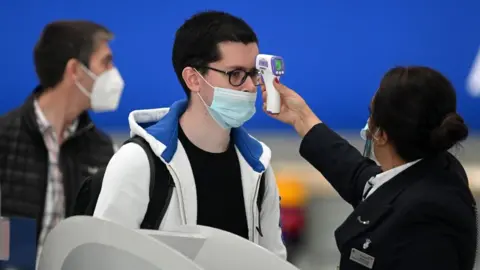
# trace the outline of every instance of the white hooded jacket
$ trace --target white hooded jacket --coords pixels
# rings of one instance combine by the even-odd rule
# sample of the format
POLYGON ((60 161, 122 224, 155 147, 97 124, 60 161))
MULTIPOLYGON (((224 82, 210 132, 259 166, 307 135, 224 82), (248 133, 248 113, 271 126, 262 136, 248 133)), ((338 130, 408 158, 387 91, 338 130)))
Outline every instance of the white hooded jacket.
MULTIPOLYGON (((187 107, 187 101, 178 101, 169 108, 146 110, 140 110, 131 112, 128 119, 131 131, 131 136, 138 135, 146 140, 154 152, 167 166, 175 183, 175 188, 168 208, 159 229, 166 229, 181 225, 195 225, 197 218, 197 202, 195 181, 190 164, 185 151, 181 143, 178 139, 178 120, 187 107)), ((286 255, 286 249, 283 243, 280 222, 280 200, 275 178, 273 171, 270 165, 271 151, 266 145, 252 137, 243 128, 231 129, 234 134, 236 150, 240 164, 247 220, 249 231, 249 239, 285 259, 286 255), (262 174, 265 174, 265 192, 261 213, 258 213, 256 202, 262 174)), ((134 143, 128 143, 121 147, 108 164, 104 177, 102 187, 94 213, 95 217, 111 221, 132 228, 139 228, 146 212, 149 201, 150 170, 147 156, 142 147, 134 143)))

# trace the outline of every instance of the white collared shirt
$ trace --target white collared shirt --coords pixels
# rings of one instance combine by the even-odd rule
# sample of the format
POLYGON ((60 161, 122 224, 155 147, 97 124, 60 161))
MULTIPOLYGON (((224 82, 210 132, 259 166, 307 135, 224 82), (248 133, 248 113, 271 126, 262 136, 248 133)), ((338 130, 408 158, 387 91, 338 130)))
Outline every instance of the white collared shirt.
MULTIPOLYGON (((63 176, 59 166, 60 145, 58 142, 58 137, 50 122, 47 119, 36 100, 34 102, 34 109, 39 130, 43 137, 48 154, 48 170, 47 187, 45 197, 45 204, 43 220, 40 236, 38 240, 37 259, 43 247, 43 243, 47 235, 54 226, 64 218, 65 214, 65 206, 63 184, 63 176)), ((66 139, 76 131, 78 126, 78 118, 64 132, 64 139, 66 139)))
POLYGON ((369 180, 367 182, 365 186, 363 194, 363 198, 364 200, 370 196, 372 194, 381 186, 400 173, 416 163, 422 159, 419 159, 402 165, 391 169, 381 173, 373 177, 369 180))

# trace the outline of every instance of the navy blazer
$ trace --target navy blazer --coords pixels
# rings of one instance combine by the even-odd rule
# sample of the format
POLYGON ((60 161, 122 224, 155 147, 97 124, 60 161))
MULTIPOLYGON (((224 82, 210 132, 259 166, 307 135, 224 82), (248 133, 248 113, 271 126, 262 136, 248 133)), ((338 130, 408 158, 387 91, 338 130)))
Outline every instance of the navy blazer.
POLYGON ((393 270, 399 269, 406 270, 471 270, 474 265, 477 235, 476 214, 476 204, 468 185, 468 180, 464 169, 457 159, 448 152, 423 159, 405 170, 381 186, 363 202, 362 197, 366 182, 373 176, 381 172, 381 168, 373 161, 362 156, 359 151, 325 125, 320 123, 309 131, 302 141, 300 152, 303 157, 324 175, 340 196, 354 207, 354 211, 335 232, 336 243, 341 254, 340 270, 372 269, 393 270))

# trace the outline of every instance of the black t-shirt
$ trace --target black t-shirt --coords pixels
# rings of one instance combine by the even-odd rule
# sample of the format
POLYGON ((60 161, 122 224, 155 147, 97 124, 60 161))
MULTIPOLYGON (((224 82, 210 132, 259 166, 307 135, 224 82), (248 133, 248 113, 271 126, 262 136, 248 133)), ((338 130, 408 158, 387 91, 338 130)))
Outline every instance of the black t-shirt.
POLYGON ((222 153, 213 153, 207 152, 199 148, 189 141, 179 125, 179 139, 186 151, 193 173, 195 180, 197 195, 197 224, 216 228, 227 231, 248 239, 248 227, 247 223, 239 160, 232 139, 227 150, 222 153))

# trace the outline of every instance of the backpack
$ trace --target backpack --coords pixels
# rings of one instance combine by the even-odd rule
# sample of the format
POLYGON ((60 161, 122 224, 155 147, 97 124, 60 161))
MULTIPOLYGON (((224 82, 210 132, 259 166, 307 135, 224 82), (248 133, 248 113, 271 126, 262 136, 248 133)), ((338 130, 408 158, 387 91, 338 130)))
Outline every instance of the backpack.
MULTIPOLYGON (((168 208, 175 184, 165 164, 153 152, 150 146, 142 137, 134 136, 123 143, 135 143, 141 146, 146 153, 149 161, 150 169, 150 190, 149 194, 150 200, 143 220, 140 226, 141 229, 149 229, 154 230, 158 229, 168 208), (156 174, 156 170, 165 170, 166 174, 162 173, 156 174), (168 179, 164 179, 159 175, 169 175, 168 179)), ((71 216, 82 215, 93 216, 94 211, 101 189, 106 168, 102 168, 93 175, 86 178, 82 184, 76 198, 71 216)), ((259 193, 257 197, 257 206, 260 214, 261 211, 265 190, 265 178, 263 173, 260 182, 259 193)))

